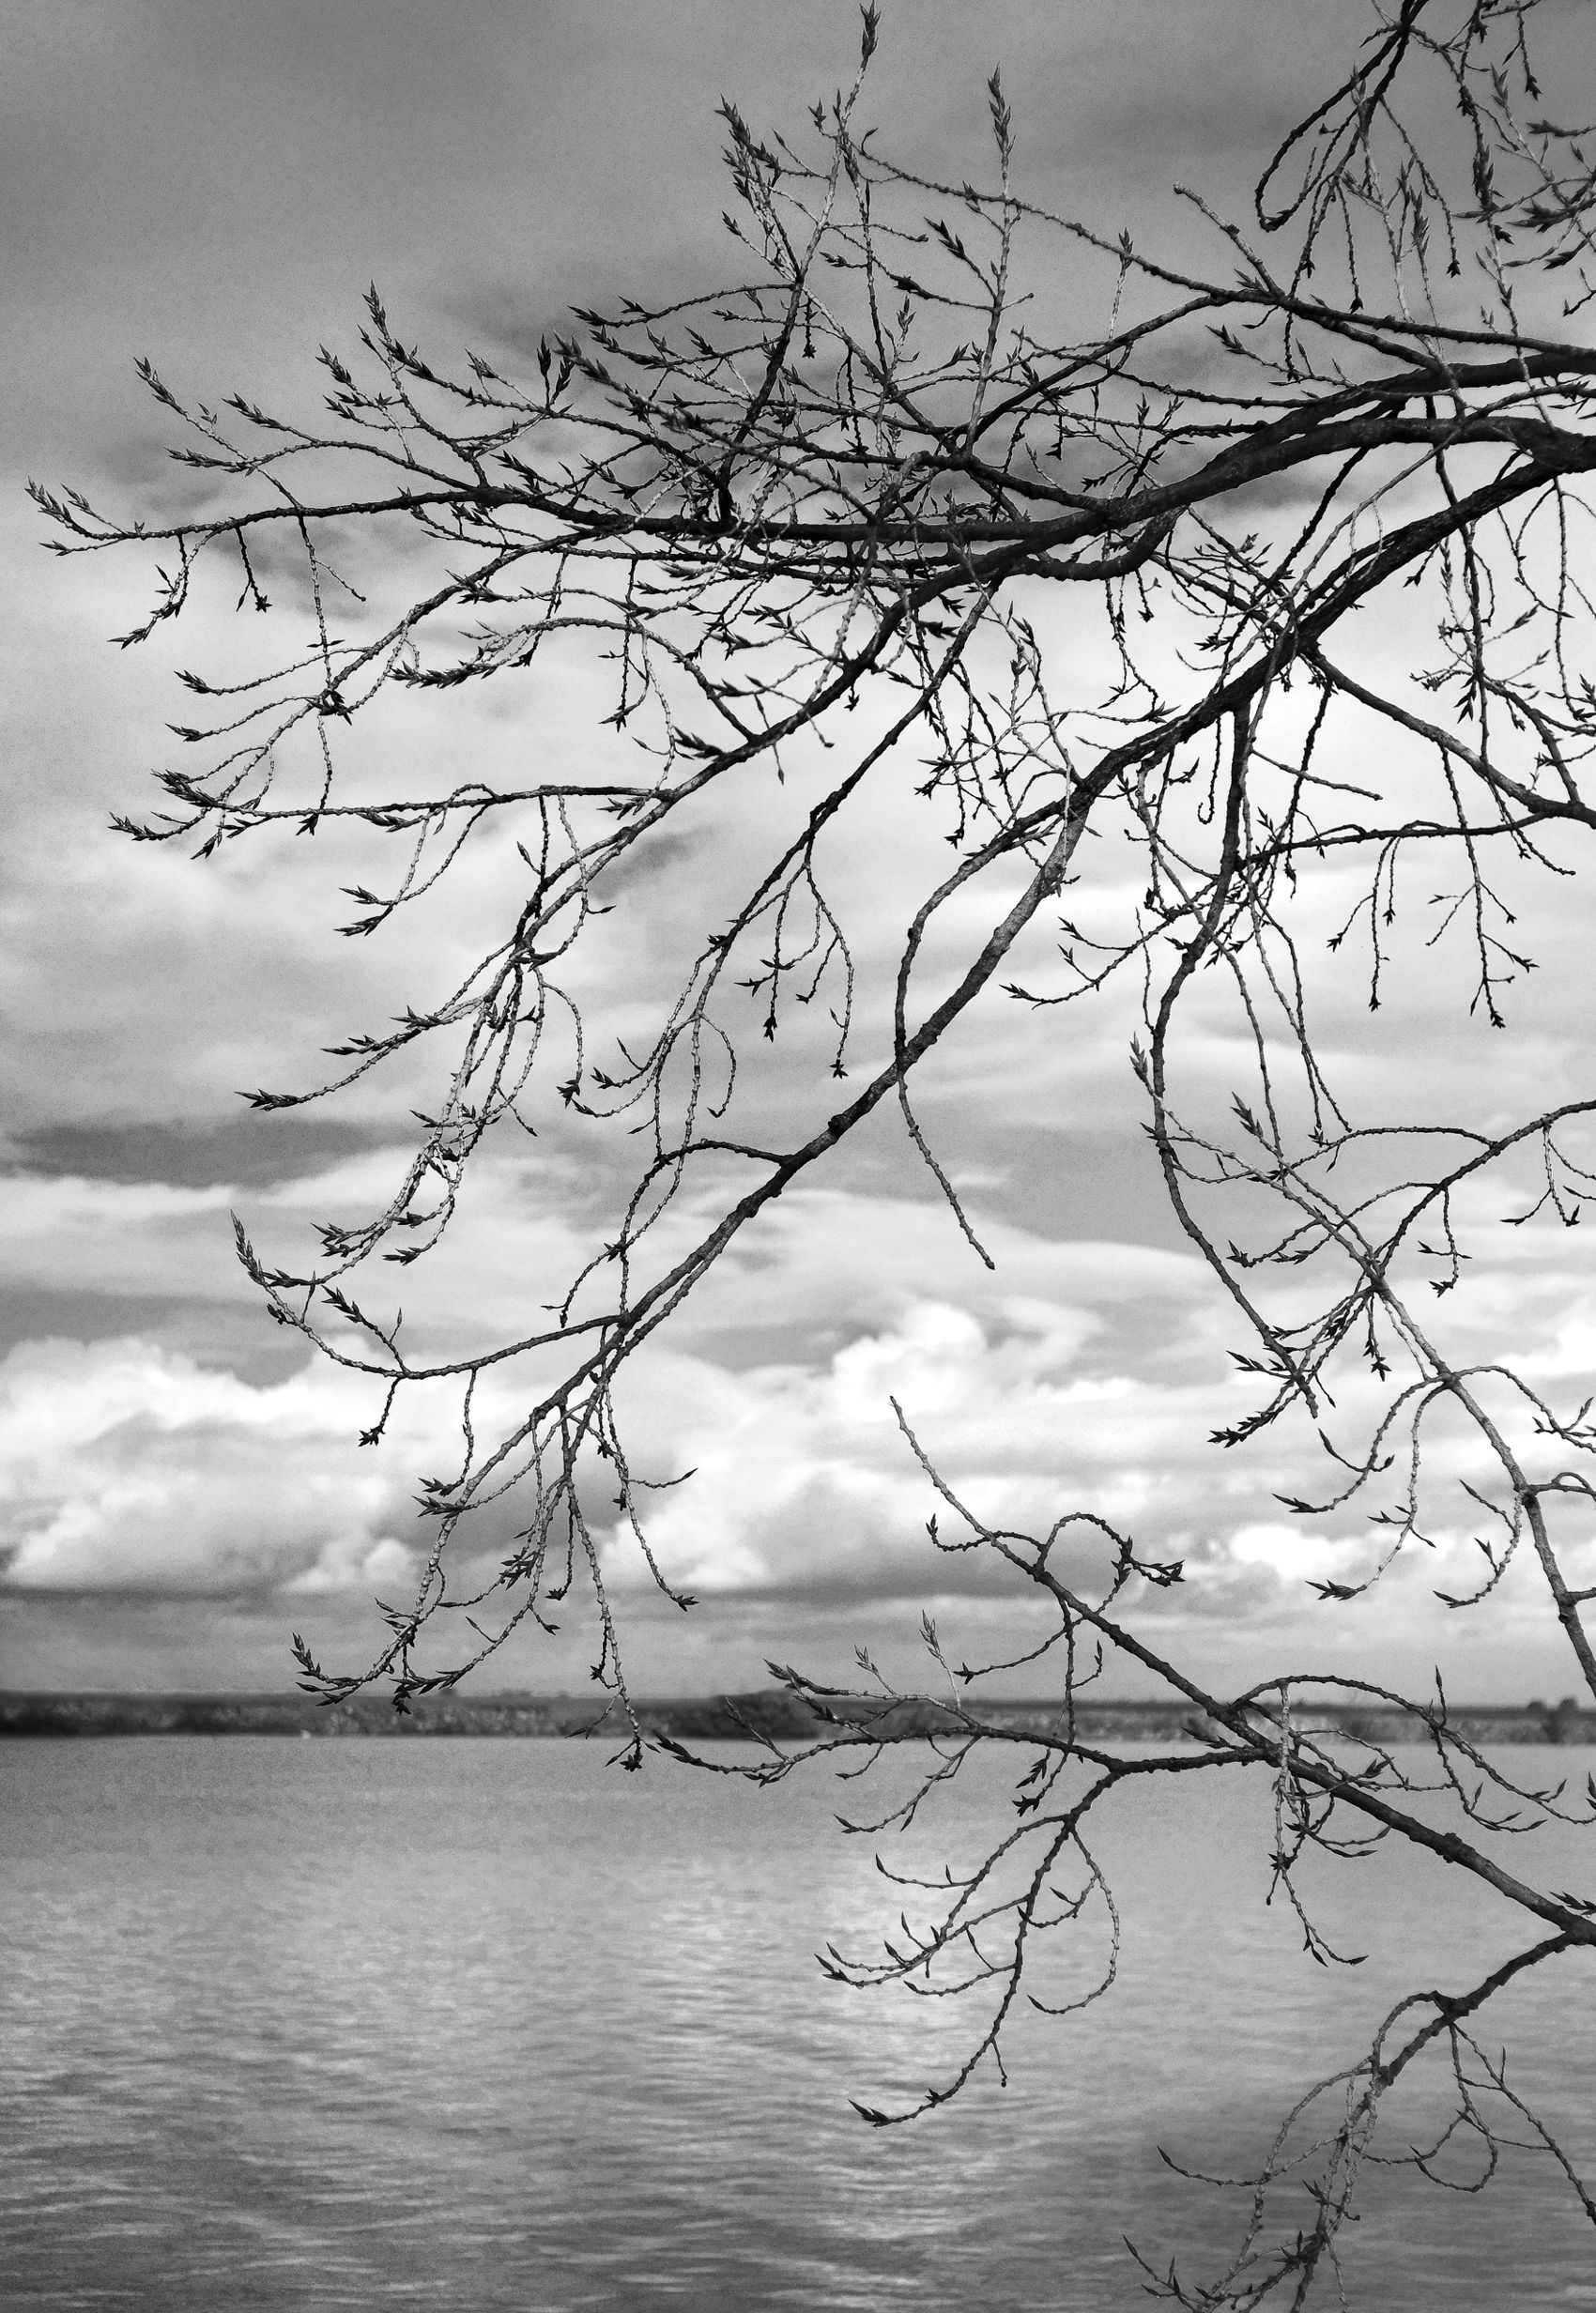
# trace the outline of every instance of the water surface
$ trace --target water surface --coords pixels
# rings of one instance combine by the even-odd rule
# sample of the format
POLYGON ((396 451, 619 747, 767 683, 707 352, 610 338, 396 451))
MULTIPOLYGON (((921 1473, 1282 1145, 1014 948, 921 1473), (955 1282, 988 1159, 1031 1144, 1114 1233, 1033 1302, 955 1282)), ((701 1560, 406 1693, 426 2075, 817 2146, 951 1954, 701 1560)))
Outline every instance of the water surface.
MULTIPOLYGON (((902 1902, 834 1815, 869 1798, 821 1775, 763 1794, 658 1762, 629 1777, 591 1744, 470 1740, 350 1742, 176 1738, 9 1744, 0 1755, 5 1882, 0 1891, 0 2297, 8 2307, 209 2313, 211 2308, 563 2312, 591 2307, 1021 2313, 1146 2305, 1121 2235, 1196 2276, 1239 2236, 1239 2199, 1174 2179, 1158 2147, 1216 2172, 1248 2173, 1300 2086, 1354 2060, 1393 1999, 1430 1983, 1454 1989, 1526 1940, 1498 1902, 1421 1858, 1384 1856, 1325 1879, 1323 1922, 1361 1968, 1315 1967, 1288 1911, 1267 1907, 1268 1802, 1244 1781, 1133 1793, 1098 1836, 1125 1927, 1113 1996, 1065 2024, 1028 2015, 1015 2035, 1008 2088, 982 2076, 952 2106, 906 2129, 867 2129, 847 2101, 889 2102, 956 2063, 969 2028, 959 2004, 851 1993, 824 1981, 812 1956, 829 1938, 863 1950, 902 1902)), ((1596 2238, 1547 2164, 1525 2161, 1485 2196, 1422 2187, 1405 2169, 1373 2174, 1344 2257, 1349 2302, 1377 2313, 1596 2305, 1596 2238)), ((1512 2029, 1519 2083, 1596 2167, 1589 1960, 1573 1954, 1510 1997, 1494 2036, 1512 2029)), ((993 1776, 962 1778, 916 1852, 966 1854, 1006 1802, 993 1776)), ((1513 1768, 1583 1776, 1590 1756, 1517 1751, 1513 1768)), ((1585 1843, 1570 1838, 1559 1885, 1595 1882, 1585 1843)), ((1085 1984, 1085 1949, 1051 1988, 1085 1984)))

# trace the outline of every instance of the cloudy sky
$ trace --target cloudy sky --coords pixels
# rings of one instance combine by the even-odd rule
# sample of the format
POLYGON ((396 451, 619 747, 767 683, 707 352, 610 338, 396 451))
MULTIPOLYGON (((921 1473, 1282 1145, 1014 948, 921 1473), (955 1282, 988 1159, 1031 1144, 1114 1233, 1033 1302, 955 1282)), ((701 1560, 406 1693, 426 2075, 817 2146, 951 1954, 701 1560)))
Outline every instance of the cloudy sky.
MULTIPOLYGON (((52 560, 21 489, 28 474, 130 508, 159 484, 162 429, 131 368, 147 352, 176 387, 316 407, 315 346, 349 343, 373 277, 402 333, 446 356, 463 341, 508 358, 582 304, 713 279, 721 264, 718 97, 732 95, 756 128, 792 122, 852 69, 858 23, 850 0, 9 0, 0 158, 8 304, 2 429, 7 815, 0 1416, 0 1684, 210 1689, 286 1685, 291 1627, 341 1664, 366 1645, 370 1599, 412 1578, 416 1476, 448 1464, 453 1406, 420 1395, 378 1453, 356 1450, 368 1397, 268 1324, 232 1254, 231 1209, 269 1247, 392 1182, 416 1086, 370 1087, 340 1110, 271 1119, 242 1111, 238 1087, 299 1081, 316 1048, 438 985, 465 931, 445 917, 430 949, 337 940, 347 863, 280 850, 201 866, 108 833, 170 753, 171 660, 111 648, 144 599, 132 563, 52 560)), ((1225 1312, 1162 1209, 1127 1059, 1128 1019, 1106 1005, 1058 1034, 992 1006, 928 1080, 924 1112, 997 1262, 982 1270, 889 1126, 748 1240, 630 1384, 636 1456, 698 1474, 655 1518, 662 1561, 705 1602, 689 1621, 659 1608, 622 1551, 611 1560, 637 1686, 652 1693, 754 1684, 768 1654, 837 1669, 856 1637, 900 1662, 929 1602, 959 1652, 1025 1642, 1025 1614, 990 1585, 949 1585, 923 1539, 929 1500, 886 1406, 894 1393, 986 1511, 1019 1524, 1081 1500, 1190 1559, 1190 1585, 1155 1608, 1161 1633, 1200 1674, 1229 1682, 1312 1660, 1423 1678, 1443 1651, 1451 1693, 1512 1696, 1573 1683, 1527 1590, 1477 1637, 1432 1596, 1469 1529, 1327 1624, 1306 1580, 1361 1563, 1364 1531, 1305 1538, 1272 1501, 1300 1480, 1299 1442, 1217 1459, 1204 1440, 1237 1409, 1225 1312)), ((982 152, 985 76, 1000 62, 1016 109, 1025 188, 1046 205, 1189 246, 1176 179, 1233 196, 1364 22, 1360 7, 1266 0, 888 1, 869 111, 926 168, 960 176, 982 152)), ((1482 1083, 1491 1105, 1578 1085, 1586 1008, 1572 954, 1579 908, 1565 889, 1541 928, 1542 979, 1500 1038, 1418 983, 1403 1020, 1374 1039, 1354 988, 1329 1022, 1344 1085, 1368 1107, 1482 1083)), ((488 1161, 425 1310, 439 1342, 516 1324, 553 1289, 590 1209, 594 1158, 560 1133, 488 1161)), ((1471 1325, 1506 1329, 1560 1386, 1596 1370, 1596 1282, 1566 1241, 1508 1233, 1477 1279, 1471 1325)), ((571 665, 541 694, 418 724, 404 743, 441 755, 575 747, 608 701, 571 665)), ((885 953, 907 912, 882 850, 855 862, 844 896, 885 953)), ((695 896, 662 860, 637 900, 644 943, 670 953, 695 896)), ((507 1660, 490 1684, 579 1685, 586 1636, 507 1660)))

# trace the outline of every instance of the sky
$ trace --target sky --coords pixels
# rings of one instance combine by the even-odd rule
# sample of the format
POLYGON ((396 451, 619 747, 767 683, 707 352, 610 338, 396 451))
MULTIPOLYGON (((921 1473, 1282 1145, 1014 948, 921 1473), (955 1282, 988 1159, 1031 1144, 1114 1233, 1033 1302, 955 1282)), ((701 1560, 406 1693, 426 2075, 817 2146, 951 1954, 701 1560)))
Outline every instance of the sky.
MULTIPOLYGON (((720 96, 732 96, 756 130, 790 123, 852 71, 858 18, 841 0, 728 5, 264 0, 9 0, 0 181, 8 310, 0 429, 7 796, 0 1228, 0 1685, 207 1690, 286 1686, 291 1628, 344 1666, 373 1644, 372 1600, 414 1580, 416 1479, 449 1460, 453 1406, 421 1392, 378 1452, 357 1449, 368 1395, 269 1324, 232 1253, 231 1211, 271 1247, 393 1179, 415 1086, 367 1087, 337 1111, 255 1116, 238 1088, 299 1080, 316 1048, 441 980, 496 884, 490 860, 416 949, 337 940, 339 861, 279 849, 202 865, 112 835, 170 753, 171 658, 110 646, 139 612, 143 574, 128 562, 49 559, 22 487, 28 475, 131 507, 161 488, 162 428, 131 367, 146 353, 178 388, 316 406, 315 346, 350 343, 374 278, 406 340, 525 353, 569 308, 714 279, 723 264, 720 96)), ((1048 1523, 1066 1498, 1092 1501, 1191 1575, 1143 1611, 1198 1675, 1226 1685, 1312 1662, 1420 1679, 1444 1656, 1452 1694, 1502 1700, 1573 1684, 1532 1592, 1512 1588, 1494 1625, 1448 1615, 1434 1596, 1472 1546, 1464 1522, 1361 1606, 1327 1620, 1307 1584, 1364 1561, 1367 1530, 1305 1535, 1273 1499, 1300 1481, 1300 1440, 1216 1457, 1206 1435, 1236 1412, 1233 1325, 1162 1203, 1128 1061, 1128 1019, 1107 1004, 1059 1034, 990 1004, 928 1075, 923 1110, 997 1264, 974 1263, 897 1126, 883 1124, 737 1250, 629 1380, 629 1432, 648 1466, 697 1471, 654 1515, 660 1562, 702 1601, 686 1619, 662 1604, 623 1546, 606 1558, 634 1684, 652 1693, 751 1687, 770 1656, 836 1673, 861 1641, 908 1676, 927 1607, 959 1654, 1015 1651, 1039 1630, 1026 1602, 926 1544, 929 1493, 887 1406, 898 1394, 944 1466, 992 1517, 1048 1523)), ((1042 204, 1192 248, 1176 181, 1231 199, 1365 24, 1362 7, 1263 0, 886 1, 869 114, 930 172, 961 176, 983 151, 986 76, 1000 64, 1015 108, 1023 186, 1042 204)), ((1541 980, 1496 1039, 1426 982, 1420 951, 1401 1021, 1370 1025, 1353 991, 1332 1003, 1331 1039, 1353 1094, 1370 1107, 1475 1088, 1487 1108, 1581 1080, 1577 894, 1542 903, 1541 980)), ((489 1156, 425 1309, 440 1342, 519 1320, 577 1241, 597 1160, 562 1134, 489 1156)), ((1511 1333, 1541 1373, 1596 1386, 1596 1295, 1583 1245, 1528 1231, 1496 1243, 1468 1323, 1511 1333)), ((590 748, 603 692, 574 659, 536 697, 416 712, 394 743, 447 758, 590 748)), ((842 874, 845 899, 885 956, 914 869, 887 827, 842 874)), ((663 856, 633 896, 644 983, 687 935, 696 892, 663 856)), ((488 1685, 575 1689, 593 1649, 578 1631, 501 1658, 488 1685)))

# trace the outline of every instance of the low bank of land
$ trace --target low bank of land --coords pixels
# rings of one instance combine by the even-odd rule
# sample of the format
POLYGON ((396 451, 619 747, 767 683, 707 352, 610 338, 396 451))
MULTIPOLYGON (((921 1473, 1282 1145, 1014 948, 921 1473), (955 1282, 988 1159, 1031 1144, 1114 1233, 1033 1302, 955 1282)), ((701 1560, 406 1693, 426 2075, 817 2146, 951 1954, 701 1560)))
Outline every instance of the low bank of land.
MULTIPOLYGON (((419 1697, 404 1716, 380 1693, 361 1694, 329 1707, 300 1693, 195 1694, 0 1693, 0 1738, 156 1735, 300 1735, 316 1738, 616 1737, 624 1731, 621 1713, 602 1696, 481 1695, 457 1693, 419 1697)), ((775 1688, 729 1697, 644 1699, 635 1705, 644 1734, 684 1742, 733 1739, 801 1740, 825 1732, 824 1723, 797 1697, 775 1688)), ((1449 1723, 1478 1744, 1596 1743, 1596 1711, 1565 1701, 1556 1706, 1452 1707, 1449 1723)), ((1075 1729, 1087 1741, 1201 1739, 1205 1730, 1202 1716, 1184 1703, 1082 1701, 1075 1708, 1075 1729)), ((1412 1739, 1412 1724, 1391 1709, 1337 1705, 1315 1709, 1311 1723, 1375 1742, 1412 1739)), ((878 1718, 882 1706, 839 1701, 836 1713, 856 1725, 874 1719, 883 1736, 949 1732, 955 1720, 933 1705, 898 1705, 878 1718)), ((984 1722, 1021 1735, 1058 1732, 1057 1702, 992 1700, 970 1705, 984 1722)))

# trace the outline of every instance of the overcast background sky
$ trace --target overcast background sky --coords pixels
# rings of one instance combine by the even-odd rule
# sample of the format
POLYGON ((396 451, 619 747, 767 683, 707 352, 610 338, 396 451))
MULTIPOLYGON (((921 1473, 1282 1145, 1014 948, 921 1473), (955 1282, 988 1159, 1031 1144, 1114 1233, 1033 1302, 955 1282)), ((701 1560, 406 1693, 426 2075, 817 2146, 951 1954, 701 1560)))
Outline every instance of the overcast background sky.
MULTIPOLYGON (((415 1473, 448 1463, 449 1407, 421 1402, 378 1456, 354 1448, 369 1403, 267 1324, 231 1254, 230 1206, 266 1241, 390 1180, 407 1100, 375 1090, 325 1122, 242 1116, 236 1087, 298 1081, 315 1047, 425 990, 428 957, 336 940, 338 862, 276 852, 204 867, 111 836, 110 812, 140 809, 176 706, 163 664, 107 646, 140 613, 143 574, 130 562, 52 560, 20 492, 29 473, 130 506, 160 485, 162 430, 130 367, 146 351, 176 387, 317 406, 316 345, 349 344, 372 277, 407 341, 523 349, 580 303, 714 279, 723 267, 717 98, 732 95, 756 128, 790 123, 852 70, 858 18, 848 1, 740 0, 738 5, 263 0, 29 0, 5 8, 0 176, 8 309, 1 405, 6 670, 5 1197, 0 1208, 0 1682, 14 1686, 283 1686, 291 1625, 340 1662, 364 1645, 366 1601, 409 1578, 415 1473)), ((895 1390, 986 1502, 1019 1521, 1085 1496, 1192 1560, 1193 1583, 1159 1610, 1197 1670, 1224 1681, 1312 1656, 1421 1677, 1444 1645, 1453 1693, 1512 1695, 1572 1682, 1528 1599, 1476 1641, 1434 1605, 1435 1560, 1324 1628, 1304 1578, 1357 1557, 1360 1537, 1307 1541, 1269 1507, 1294 1471, 1284 1446, 1219 1463, 1203 1441, 1236 1406, 1223 1314, 1164 1214, 1137 1121, 1122 1020, 1106 1016, 1049 1045, 995 1016, 943 1065, 927 1097, 999 1263, 990 1278, 969 1259, 923 1175, 886 1132, 748 1243, 633 1385, 643 1450, 700 1473, 658 1516, 661 1555, 706 1604, 690 1622, 658 1611, 618 1557, 637 1684, 653 1692, 754 1684, 767 1654, 840 1667, 854 1637, 900 1649, 941 1582, 922 1537, 929 1503, 885 1408, 895 1390)), ((868 114, 925 167, 962 176, 984 151, 985 76, 1000 62, 1016 110, 1024 188, 1048 205, 1184 245, 1175 180, 1234 197, 1365 21, 1351 0, 888 0, 868 114)), ((1422 1078, 1493 1081, 1505 1097, 1577 1077, 1587 1006, 1558 954, 1578 915, 1563 894, 1544 988, 1504 1042, 1450 1012, 1408 1017, 1405 1047, 1371 1043, 1349 1005, 1343 1057, 1371 1102, 1422 1078)), ((517 1318, 571 1236, 581 1158, 560 1143, 492 1163, 433 1305, 439 1327, 517 1318)), ((1587 1267, 1529 1233, 1503 1246, 1491 1310, 1561 1380, 1596 1363, 1587 1267)), ((1024 1617, 984 1592, 940 1609, 960 1650, 1024 1638, 1024 1617)), ((551 701, 504 703, 576 745, 591 699, 571 677, 551 701)), ((528 728, 472 709, 427 743, 514 750, 528 728)), ((518 1655, 492 1683, 579 1684, 580 1650, 518 1655)), ((663 874, 653 900, 663 943, 683 896, 663 874)))

